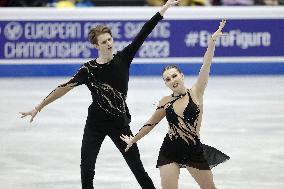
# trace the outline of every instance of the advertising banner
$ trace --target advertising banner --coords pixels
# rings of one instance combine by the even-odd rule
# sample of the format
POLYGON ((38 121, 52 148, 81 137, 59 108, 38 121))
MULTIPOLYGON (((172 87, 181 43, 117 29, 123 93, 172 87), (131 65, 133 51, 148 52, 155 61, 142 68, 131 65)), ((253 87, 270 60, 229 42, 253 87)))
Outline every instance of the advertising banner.
MULTIPOLYGON (((212 33, 216 31, 222 18, 227 18, 227 23, 223 31, 225 35, 216 40, 216 48, 213 63, 218 63, 213 68, 211 74, 223 75, 242 74, 284 74, 284 9, 280 7, 274 8, 250 8, 241 7, 237 8, 173 8, 168 14, 154 29, 137 52, 131 68, 131 75, 158 75, 165 64, 173 63, 181 65, 187 74, 196 74, 199 70, 212 33), (192 64, 189 70, 187 64, 192 64)), ((131 43, 146 21, 157 12, 149 8, 144 7, 138 8, 125 8, 105 8, 62 10, 50 9, 1 9, 0 14, 0 76, 61 76, 72 75, 81 64, 97 57, 97 51, 88 39, 88 33, 90 29, 98 25, 106 25, 111 29, 114 40, 114 49, 118 51, 131 43)))
MULTIPOLYGON (((0 40, 1 46, 0 59, 40 59, 91 58, 97 56, 97 52, 92 45, 88 41, 88 33, 91 28, 99 24, 103 24, 111 28, 117 50, 121 49, 131 42, 140 30, 145 21, 134 20, 128 21, 99 20, 93 21, 72 21, 51 20, 47 21, 0 21, 0 40)), ((164 20, 159 23, 136 54, 136 58, 178 58, 199 57, 203 56, 212 33, 218 28, 219 20, 164 20)), ((252 57, 250 56, 265 57, 269 56, 276 57, 284 56, 284 19, 267 19, 245 20, 235 19, 237 20, 228 20, 224 31, 227 35, 220 38, 216 43, 217 50, 214 57, 252 57)))

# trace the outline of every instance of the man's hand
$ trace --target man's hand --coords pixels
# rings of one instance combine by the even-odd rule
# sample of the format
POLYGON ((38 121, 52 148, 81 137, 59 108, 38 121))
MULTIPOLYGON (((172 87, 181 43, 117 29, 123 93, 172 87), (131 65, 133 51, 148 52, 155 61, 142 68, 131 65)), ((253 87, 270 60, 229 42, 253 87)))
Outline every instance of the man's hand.
POLYGON ((165 6, 171 7, 172 6, 176 5, 181 1, 179 0, 168 0, 165 4, 165 6))
POLYGON ((170 7, 175 5, 179 3, 181 1, 179 0, 168 0, 162 7, 160 11, 158 12, 162 15, 160 16, 163 16, 167 9, 170 8, 170 7))
POLYGON ((26 112, 18 112, 22 115, 21 118, 23 118, 27 116, 31 116, 30 123, 31 123, 36 115, 37 115, 38 111, 35 107, 33 110, 26 112))

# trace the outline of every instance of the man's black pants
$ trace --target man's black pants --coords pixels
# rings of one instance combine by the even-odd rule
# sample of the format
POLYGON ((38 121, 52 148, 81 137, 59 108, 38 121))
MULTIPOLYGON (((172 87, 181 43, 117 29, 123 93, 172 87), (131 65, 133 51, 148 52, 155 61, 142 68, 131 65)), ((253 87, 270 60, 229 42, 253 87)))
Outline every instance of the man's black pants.
POLYGON ((110 126, 104 125, 97 127, 92 127, 91 125, 87 124, 85 128, 82 142, 81 155, 81 175, 82 189, 93 189, 93 180, 95 173, 95 165, 98 154, 102 143, 106 135, 108 135, 122 154, 129 167, 136 178, 142 189, 155 189, 152 181, 145 170, 141 161, 139 151, 137 145, 135 144, 126 152, 124 151, 126 147, 126 143, 120 139, 121 134, 128 135, 132 135, 132 133, 129 126, 121 128, 112 127, 110 126))

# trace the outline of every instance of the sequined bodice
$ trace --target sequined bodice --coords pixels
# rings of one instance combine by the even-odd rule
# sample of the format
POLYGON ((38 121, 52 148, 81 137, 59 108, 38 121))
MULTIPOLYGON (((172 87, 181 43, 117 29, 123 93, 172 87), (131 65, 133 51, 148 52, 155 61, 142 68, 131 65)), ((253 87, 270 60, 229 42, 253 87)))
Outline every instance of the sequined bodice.
POLYGON ((195 143, 195 139, 198 137, 197 134, 197 123, 200 115, 200 111, 199 106, 194 103, 191 97, 189 90, 188 90, 186 94, 178 96, 173 101, 169 102, 165 109, 166 111, 166 117, 169 124, 169 136, 172 140, 177 139, 183 139, 185 142, 190 143, 195 143), (175 110, 173 104, 178 100, 186 96, 187 94, 189 99, 188 103, 183 112, 182 115, 178 115, 175 110))

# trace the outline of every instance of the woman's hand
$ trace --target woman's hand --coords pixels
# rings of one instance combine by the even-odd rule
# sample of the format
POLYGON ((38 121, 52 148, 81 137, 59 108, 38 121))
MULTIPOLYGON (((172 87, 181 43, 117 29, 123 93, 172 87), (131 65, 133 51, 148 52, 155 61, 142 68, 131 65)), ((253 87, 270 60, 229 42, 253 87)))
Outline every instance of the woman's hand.
POLYGON ((224 27, 226 23, 226 19, 222 19, 222 21, 221 21, 218 29, 214 34, 213 32, 212 39, 214 41, 216 41, 217 38, 223 35, 224 35, 222 31, 222 30, 224 27))
POLYGON ((123 141, 127 143, 127 147, 126 147, 125 151, 126 153, 133 144, 133 141, 131 140, 135 137, 131 136, 124 135, 122 134, 120 137, 123 141))

